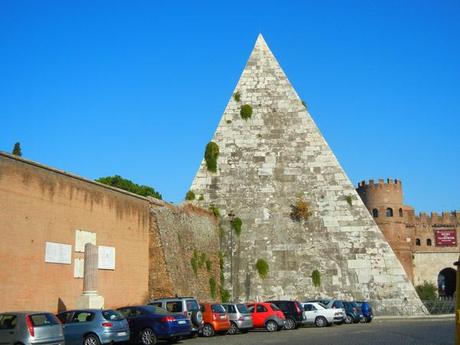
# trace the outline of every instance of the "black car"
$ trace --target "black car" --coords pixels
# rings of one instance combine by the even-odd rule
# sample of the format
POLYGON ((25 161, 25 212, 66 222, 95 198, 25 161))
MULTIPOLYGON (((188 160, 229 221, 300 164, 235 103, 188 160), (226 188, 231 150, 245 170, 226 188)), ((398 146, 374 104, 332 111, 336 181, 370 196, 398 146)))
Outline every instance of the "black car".
POLYGON ((345 310, 346 315, 345 318, 345 323, 349 324, 354 323, 359 323, 362 317, 361 308, 354 302, 343 301, 343 305, 345 310))
POLYGON ((273 301, 268 301, 268 303, 272 303, 279 307, 284 314, 286 319, 285 322, 285 329, 294 329, 306 323, 306 318, 303 312, 303 309, 299 302, 295 301, 281 300, 275 300, 273 301))

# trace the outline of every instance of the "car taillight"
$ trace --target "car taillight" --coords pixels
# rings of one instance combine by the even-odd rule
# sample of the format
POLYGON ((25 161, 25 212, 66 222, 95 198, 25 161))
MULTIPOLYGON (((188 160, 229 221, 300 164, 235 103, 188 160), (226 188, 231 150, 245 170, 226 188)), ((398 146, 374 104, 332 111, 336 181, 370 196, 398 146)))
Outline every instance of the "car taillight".
POLYGON ((32 321, 29 315, 27 315, 26 318, 26 323, 29 333, 33 338, 35 334, 34 332, 34 329, 32 321))
POLYGON ((212 320, 217 320, 217 315, 213 313, 212 316, 212 320))
POLYGON ((186 311, 184 311, 183 315, 184 313, 184 316, 188 317, 188 312, 186 311))
POLYGON ((172 316, 168 316, 164 317, 160 320, 163 322, 174 322, 175 320, 176 319, 172 316))
POLYGON ((104 322, 103 324, 102 322, 102 327, 112 327, 113 325, 113 323, 109 322, 104 322))

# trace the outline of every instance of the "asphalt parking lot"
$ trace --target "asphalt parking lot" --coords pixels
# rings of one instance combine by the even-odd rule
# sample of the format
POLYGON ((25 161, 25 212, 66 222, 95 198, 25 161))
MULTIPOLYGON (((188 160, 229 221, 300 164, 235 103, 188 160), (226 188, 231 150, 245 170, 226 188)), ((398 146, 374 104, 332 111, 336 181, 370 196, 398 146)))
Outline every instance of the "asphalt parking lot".
POLYGON ((358 324, 334 326, 324 328, 308 327, 290 331, 285 330, 273 333, 268 333, 264 331, 253 331, 247 334, 240 334, 232 336, 217 336, 208 339, 202 337, 181 341, 180 344, 214 344, 237 345, 262 344, 317 345, 331 345, 335 344, 346 345, 396 345, 400 344, 409 345, 450 345, 455 344, 455 321, 452 317, 448 319, 422 319, 400 320, 375 320, 369 324, 358 324))

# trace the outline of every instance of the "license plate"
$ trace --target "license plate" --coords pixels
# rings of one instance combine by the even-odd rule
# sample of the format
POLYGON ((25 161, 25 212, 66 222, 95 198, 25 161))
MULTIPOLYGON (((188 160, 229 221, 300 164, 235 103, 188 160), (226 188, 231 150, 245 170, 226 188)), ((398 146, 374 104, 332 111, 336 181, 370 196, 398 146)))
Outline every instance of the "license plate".
POLYGON ((178 324, 186 324, 186 321, 182 320, 180 320, 179 319, 178 324))
POLYGON ((127 334, 127 332, 118 332, 117 335, 120 336, 126 336, 127 334))

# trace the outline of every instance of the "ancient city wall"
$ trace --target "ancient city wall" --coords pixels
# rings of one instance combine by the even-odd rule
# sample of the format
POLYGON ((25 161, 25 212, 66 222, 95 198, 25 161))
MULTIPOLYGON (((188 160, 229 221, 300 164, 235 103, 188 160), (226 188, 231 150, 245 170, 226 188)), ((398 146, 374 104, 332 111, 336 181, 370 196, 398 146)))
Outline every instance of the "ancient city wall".
POLYGON ((178 207, 157 201, 155 206, 151 210, 153 222, 152 227, 156 240, 152 242, 150 259, 152 268, 149 289, 151 297, 172 296, 176 294, 184 296, 195 296, 201 301, 214 301, 220 298, 219 242, 216 218, 208 211, 189 204, 185 204, 178 207), (161 262, 165 265, 155 266, 155 262, 161 262))
POLYGON ((75 308, 76 298, 82 293, 83 279, 74 277, 75 260, 84 258, 83 252, 77 252, 77 229, 94 235, 96 244, 115 248, 115 270, 98 270, 99 291, 105 298, 105 303, 109 306, 140 302, 148 289, 148 269, 149 209, 147 199, 123 193, 35 163, 7 155, 0 154, 0 261, 2 265, 0 272, 0 305, 2 310, 21 309, 41 309, 55 311, 59 308, 75 308), (70 263, 45 263, 45 254, 46 242, 72 245, 70 263))
POLYGON ((217 256, 218 251, 216 223, 207 211, 186 207, 178 207, 142 197, 4 153, 0 153, 0 260, 2 268, 0 272, 0 311, 32 309, 56 311, 75 307, 77 297, 81 294, 83 285, 82 268, 84 253, 80 250, 84 241, 93 241, 96 245, 114 249, 114 269, 98 269, 99 293, 105 297, 105 307, 119 307, 124 305, 141 303, 152 296, 158 297, 173 294, 196 295, 203 299, 210 299, 209 278, 213 275, 218 285, 220 273, 217 256), (201 265, 196 276, 192 271, 189 257, 194 249, 205 254, 211 263, 210 273, 201 265), (50 253, 46 250, 50 243, 71 251, 53 253, 61 263, 48 262, 50 253))

